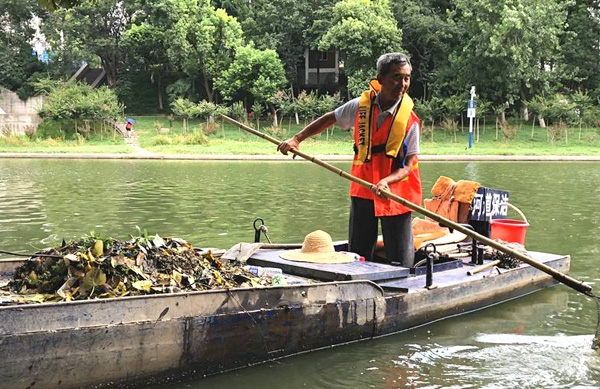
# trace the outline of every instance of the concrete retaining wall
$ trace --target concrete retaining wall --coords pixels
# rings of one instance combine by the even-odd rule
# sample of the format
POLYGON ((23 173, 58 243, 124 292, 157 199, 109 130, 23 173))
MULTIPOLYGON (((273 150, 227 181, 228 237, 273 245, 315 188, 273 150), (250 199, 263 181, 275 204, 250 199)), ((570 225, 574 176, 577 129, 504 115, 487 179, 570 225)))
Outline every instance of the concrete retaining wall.
POLYGON ((0 123, 0 137, 14 135, 24 135, 28 129, 36 130, 42 119, 37 115, 37 111, 42 107, 43 101, 43 96, 35 96, 24 101, 19 98, 17 94, 5 89, 0 89, 0 123))

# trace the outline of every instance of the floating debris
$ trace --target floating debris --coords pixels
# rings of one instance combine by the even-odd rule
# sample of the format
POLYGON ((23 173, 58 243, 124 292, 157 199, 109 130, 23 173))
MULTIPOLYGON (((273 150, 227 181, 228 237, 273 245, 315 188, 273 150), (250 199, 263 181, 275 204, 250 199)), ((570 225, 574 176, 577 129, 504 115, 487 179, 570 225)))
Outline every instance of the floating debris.
POLYGON ((1 304, 14 303, 38 303, 52 301, 65 301, 177 292, 242 287, 255 287, 271 285, 271 277, 258 277, 248 271, 243 269, 241 263, 233 261, 222 261, 214 257, 210 251, 203 253, 197 252, 189 242, 178 238, 163 238, 156 235, 135 237, 128 241, 124 241, 111 238, 103 239, 91 236, 66 244, 64 241, 62 247, 43 250, 36 253, 23 265, 15 270, 12 281, 0 289, 0 300, 1 304))

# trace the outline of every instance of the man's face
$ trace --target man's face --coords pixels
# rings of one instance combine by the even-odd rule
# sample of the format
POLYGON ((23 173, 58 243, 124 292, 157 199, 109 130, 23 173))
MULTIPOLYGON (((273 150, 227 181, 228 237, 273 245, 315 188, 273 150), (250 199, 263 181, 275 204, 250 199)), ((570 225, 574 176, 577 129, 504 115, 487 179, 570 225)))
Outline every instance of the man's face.
POLYGON ((392 64, 388 73, 384 76, 378 75, 377 78, 381 85, 381 93, 386 100, 398 100, 406 93, 410 85, 411 75, 411 69, 409 65, 392 64))

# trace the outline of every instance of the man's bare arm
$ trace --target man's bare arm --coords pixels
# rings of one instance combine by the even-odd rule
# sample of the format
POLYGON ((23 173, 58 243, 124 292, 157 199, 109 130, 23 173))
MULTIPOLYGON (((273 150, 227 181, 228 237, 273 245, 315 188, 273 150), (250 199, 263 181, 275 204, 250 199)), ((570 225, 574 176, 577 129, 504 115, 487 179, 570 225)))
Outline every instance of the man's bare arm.
POLYGON ((332 111, 318 118, 292 137, 282 142, 278 145, 277 150, 286 155, 292 149, 299 150, 299 144, 307 138, 318 134, 324 131, 331 126, 336 123, 335 113, 332 111))

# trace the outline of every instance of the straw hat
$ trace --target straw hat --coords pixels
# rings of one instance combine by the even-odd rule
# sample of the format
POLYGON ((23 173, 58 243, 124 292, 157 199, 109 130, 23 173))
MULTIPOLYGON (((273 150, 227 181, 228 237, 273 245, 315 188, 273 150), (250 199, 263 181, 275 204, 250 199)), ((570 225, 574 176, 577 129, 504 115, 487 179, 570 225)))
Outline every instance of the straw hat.
POLYGON ((321 230, 317 230, 306 235, 301 249, 286 251, 280 254, 280 257, 287 260, 304 262, 321 263, 327 263, 331 264, 336 263, 347 263, 354 262, 354 259, 346 254, 335 251, 331 236, 327 233, 321 230))

